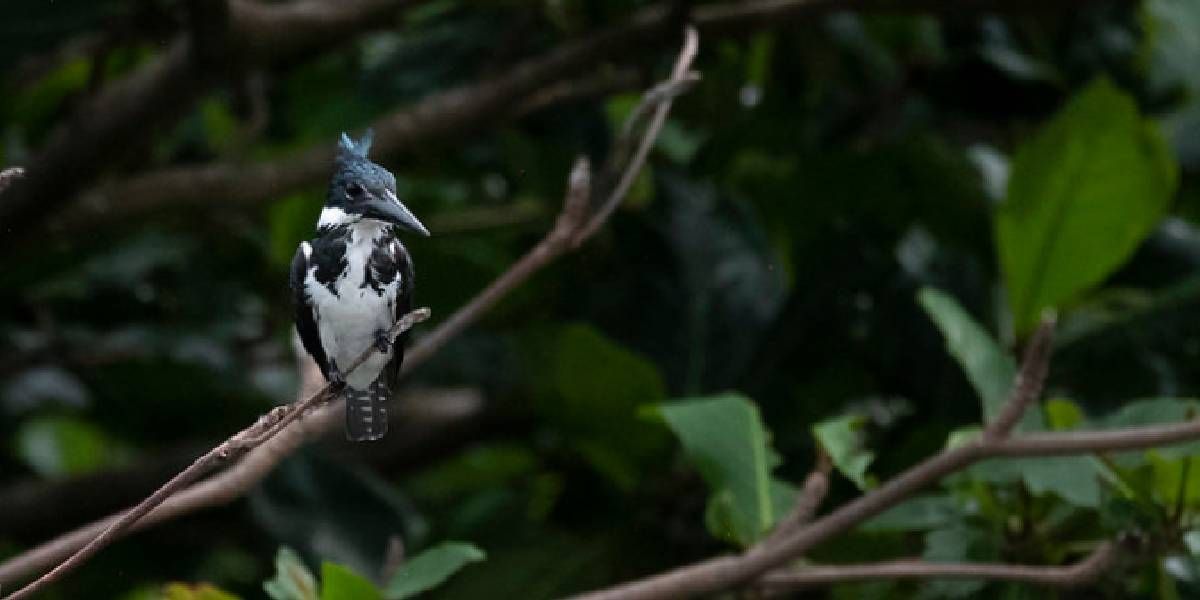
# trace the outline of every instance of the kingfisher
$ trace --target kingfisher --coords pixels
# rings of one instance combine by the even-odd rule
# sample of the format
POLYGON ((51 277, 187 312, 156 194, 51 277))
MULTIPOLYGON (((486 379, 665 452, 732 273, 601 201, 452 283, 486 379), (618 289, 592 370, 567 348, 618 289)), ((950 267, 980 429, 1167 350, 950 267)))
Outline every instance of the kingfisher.
POLYGON ((345 429, 348 440, 357 441, 382 439, 388 430, 387 403, 399 375, 407 333, 390 340, 387 332, 397 319, 413 309, 414 269, 409 253, 396 234, 399 228, 428 237, 428 230, 397 197, 395 175, 367 158, 373 137, 370 130, 357 143, 343 132, 338 143, 334 172, 316 228, 317 238, 299 244, 291 265, 290 280, 296 311, 296 328, 304 346, 320 368, 326 380, 341 390, 346 402, 345 429), (373 344, 378 350, 349 374, 341 371, 373 344))

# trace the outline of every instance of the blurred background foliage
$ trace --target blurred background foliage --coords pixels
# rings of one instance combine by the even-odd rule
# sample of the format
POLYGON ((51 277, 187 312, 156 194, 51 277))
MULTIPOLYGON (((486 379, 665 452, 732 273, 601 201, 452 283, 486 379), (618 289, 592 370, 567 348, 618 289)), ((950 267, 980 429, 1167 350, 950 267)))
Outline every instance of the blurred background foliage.
MULTIPOLYGON (((765 534, 812 465, 816 440, 832 453, 840 474, 827 505, 838 503, 972 431, 1003 399, 1015 367, 1013 356, 1045 307, 1059 308, 1060 328, 1046 402, 1021 424, 1025 430, 1112 426, 1181 420, 1196 414, 1200 370, 1200 3, 1190 0, 1111 1, 1070 10, 912 15, 842 12, 794 23, 765 23, 744 37, 705 39, 698 66, 704 81, 678 102, 648 168, 600 238, 543 272, 411 377, 400 402, 439 406, 458 398, 470 426, 430 442, 385 451, 331 440, 293 456, 244 500, 158 527, 111 547, 46 597, 207 599, 263 597, 308 598, 406 597, 432 587, 432 598, 546 598, 603 585, 746 545, 765 534), (399 580, 384 567, 387 548, 398 537, 410 557, 399 580)), ((6 250, 0 275, 0 555, 8 555, 135 500, 200 451, 297 392, 285 267, 298 241, 310 237, 325 191, 317 185, 254 208, 222 204, 108 221, 6 250)), ((1078 597, 1182 599, 1200 594, 1200 534, 1190 529, 1200 505, 1194 446, 1117 456, 994 462, 979 465, 811 554, 814 561, 857 561, 901 557, 1053 564, 1069 561, 1116 532, 1138 532, 1147 551, 1078 597)), ((320 143, 433 93, 627 18, 642 1, 483 2, 436 0, 413 7, 397 27, 365 35, 211 95, 116 174, 220 160, 251 162, 320 143)), ((637 84, 539 107, 512 120, 381 160, 396 172, 401 195, 435 234, 408 242, 418 270, 418 302, 444 319, 530 247, 552 223, 574 155, 604 156, 642 86, 665 72, 670 52, 648 49, 618 63, 636 72, 637 84)), ((22 164, 89 93, 145 64, 180 27, 178 4, 169 0, 12 2, 1 25, 0 164, 22 164), (55 53, 55 49, 104 33, 103 51, 55 53)), ((1030 587, 959 581, 836 586, 813 597, 848 598, 1054 597, 1030 587)))

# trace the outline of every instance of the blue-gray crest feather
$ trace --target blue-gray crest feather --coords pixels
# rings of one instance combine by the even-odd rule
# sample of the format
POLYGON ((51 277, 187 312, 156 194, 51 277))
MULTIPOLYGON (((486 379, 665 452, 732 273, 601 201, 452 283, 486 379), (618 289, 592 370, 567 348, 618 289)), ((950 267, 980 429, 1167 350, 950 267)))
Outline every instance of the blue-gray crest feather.
POLYGON ((339 142, 339 160, 355 159, 356 158, 366 159, 373 141, 373 130, 368 129, 356 143, 347 133, 343 132, 340 137, 339 142))

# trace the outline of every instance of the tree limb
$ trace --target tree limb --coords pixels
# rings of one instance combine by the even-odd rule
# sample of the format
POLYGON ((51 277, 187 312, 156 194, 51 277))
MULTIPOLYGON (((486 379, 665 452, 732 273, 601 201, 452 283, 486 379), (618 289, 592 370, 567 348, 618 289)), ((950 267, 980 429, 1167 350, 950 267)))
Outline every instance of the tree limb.
MULTIPOLYGON (((9 586, 15 580, 57 564, 57 568, 9 598, 20 598, 85 560, 94 552, 120 535, 206 507, 228 502, 239 497, 264 477, 281 461, 305 443, 337 427, 344 410, 341 397, 325 402, 327 387, 301 408, 281 407, 206 455, 133 510, 106 518, 66 534, 0 563, 0 585, 9 586), (215 455, 222 459, 245 453, 240 462, 208 479, 187 486, 215 463, 205 457, 215 455)), ((402 369, 404 375, 427 360, 453 338, 475 322, 506 295, 552 261, 575 248, 582 240, 578 234, 591 220, 594 214, 589 205, 591 190, 590 168, 586 159, 579 158, 570 174, 563 208, 551 231, 533 248, 470 301, 412 347, 407 353, 402 369)), ((694 53, 688 52, 678 63, 677 71, 687 73, 694 53)), ((641 169, 642 161, 632 161, 623 168, 631 170, 641 169)), ((670 101, 662 96, 643 100, 653 104, 670 101)), ((648 128, 643 134, 644 138, 656 137, 658 129, 648 128)), ((689 31, 687 37, 694 41, 696 33, 689 31)))
POLYGON ((1082 561, 1066 566, 1039 566, 961 563, 935 563, 922 560, 903 560, 851 565, 822 565, 772 571, 763 576, 754 586, 768 594, 847 582, 908 579, 975 579, 1014 582, 1062 588, 1076 587, 1093 582, 1112 566, 1119 554, 1117 542, 1107 541, 1101 543, 1082 561))

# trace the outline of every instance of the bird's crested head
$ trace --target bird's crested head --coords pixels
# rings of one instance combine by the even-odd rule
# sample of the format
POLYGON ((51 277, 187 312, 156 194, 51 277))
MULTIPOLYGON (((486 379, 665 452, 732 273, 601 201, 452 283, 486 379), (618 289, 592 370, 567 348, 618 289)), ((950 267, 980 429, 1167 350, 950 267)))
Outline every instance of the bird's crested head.
POLYGON ((369 130, 356 142, 343 132, 339 140, 334 173, 328 192, 325 205, 318 223, 318 229, 322 230, 355 223, 365 219, 372 219, 403 228, 426 236, 430 233, 399 199, 396 193, 396 181, 392 172, 368 159, 368 154, 373 138, 373 132, 369 130))

